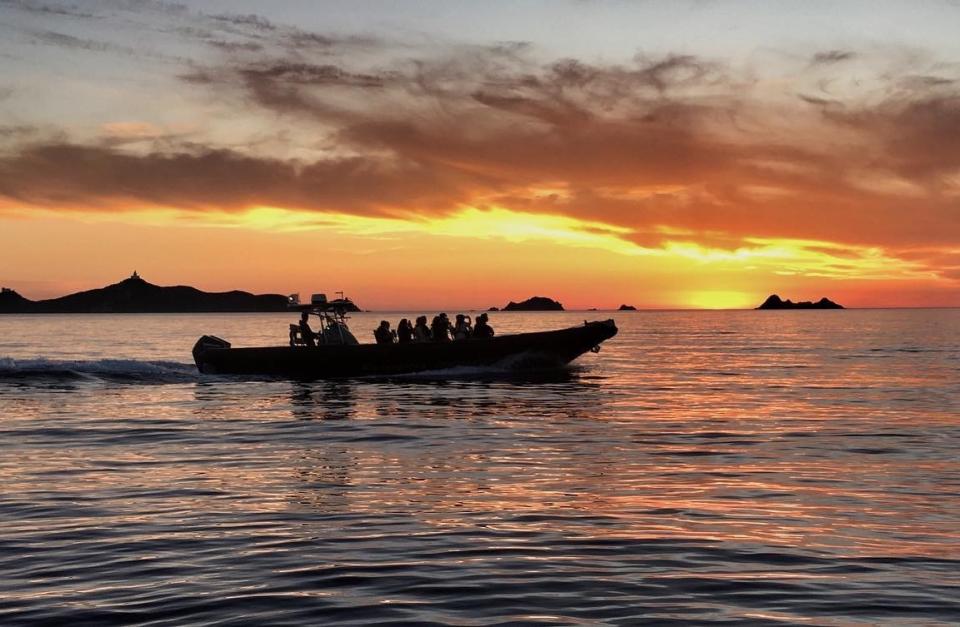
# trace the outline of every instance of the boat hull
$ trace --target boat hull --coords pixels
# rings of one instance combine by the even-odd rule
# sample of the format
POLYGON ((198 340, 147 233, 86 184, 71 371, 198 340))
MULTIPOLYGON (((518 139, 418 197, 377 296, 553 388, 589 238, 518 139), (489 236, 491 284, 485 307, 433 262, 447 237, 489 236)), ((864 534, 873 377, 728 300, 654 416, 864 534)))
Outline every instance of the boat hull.
POLYGON ((563 366, 618 333, 613 320, 585 322, 583 326, 564 329, 440 343, 398 344, 325 345, 314 347, 289 347, 231 348, 228 343, 206 336, 198 341, 192 351, 199 371, 206 374, 231 374, 264 375, 311 379, 395 375, 463 367, 494 367, 519 370, 563 366))

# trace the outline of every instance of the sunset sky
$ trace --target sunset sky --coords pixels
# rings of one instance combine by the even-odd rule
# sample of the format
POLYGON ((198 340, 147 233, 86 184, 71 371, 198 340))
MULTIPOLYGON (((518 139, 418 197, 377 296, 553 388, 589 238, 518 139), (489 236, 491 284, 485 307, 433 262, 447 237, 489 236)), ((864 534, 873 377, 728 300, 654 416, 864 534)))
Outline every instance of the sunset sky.
POLYGON ((36 300, 115 282, 136 270, 153 283, 280 293, 344 290, 366 308, 488 307, 542 293, 569 307, 754 307, 771 293, 803 301, 827 296, 849 306, 960 306, 960 2, 637 1, 379 2, 196 2, 0 0, 0 283, 36 300))

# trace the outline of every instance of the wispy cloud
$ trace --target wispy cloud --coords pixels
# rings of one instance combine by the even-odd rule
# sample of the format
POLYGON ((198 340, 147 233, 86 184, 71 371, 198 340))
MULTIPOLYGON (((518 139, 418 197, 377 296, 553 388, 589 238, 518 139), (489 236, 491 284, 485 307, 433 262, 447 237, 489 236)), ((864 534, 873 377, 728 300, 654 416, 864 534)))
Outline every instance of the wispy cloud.
POLYGON ((857 57, 855 52, 847 50, 829 50, 815 53, 810 61, 814 64, 821 64, 825 65, 838 63, 851 60, 857 57))
POLYGON ((63 17, 78 19, 88 19, 98 17, 95 13, 85 10, 74 4, 64 4, 37 2, 26 0, 0 0, 0 7, 4 7, 26 13, 38 14, 42 16, 63 17))
POLYGON ((117 51, 130 52, 131 49, 117 46, 101 41, 76 37, 65 33, 49 31, 40 31, 33 33, 33 37, 37 42, 70 49, 77 49, 95 51, 104 51, 113 50, 117 51))

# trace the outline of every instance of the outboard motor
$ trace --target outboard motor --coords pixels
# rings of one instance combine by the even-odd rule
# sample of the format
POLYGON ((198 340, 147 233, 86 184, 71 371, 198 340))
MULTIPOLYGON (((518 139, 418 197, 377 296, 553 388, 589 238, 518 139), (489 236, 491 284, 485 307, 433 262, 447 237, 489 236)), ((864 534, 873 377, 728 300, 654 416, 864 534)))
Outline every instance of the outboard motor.
POLYGON ((212 349, 229 349, 232 344, 216 336, 204 335, 195 343, 192 352, 196 365, 201 373, 208 373, 204 368, 202 358, 204 353, 212 349))

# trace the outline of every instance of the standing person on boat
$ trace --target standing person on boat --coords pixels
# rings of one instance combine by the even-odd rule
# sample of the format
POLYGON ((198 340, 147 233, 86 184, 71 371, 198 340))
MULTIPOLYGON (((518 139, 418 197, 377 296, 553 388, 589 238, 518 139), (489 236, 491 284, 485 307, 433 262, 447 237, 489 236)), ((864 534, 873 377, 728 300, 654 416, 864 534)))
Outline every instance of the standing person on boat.
POLYGON ((455 340, 464 340, 470 338, 473 330, 469 316, 462 314, 458 314, 456 317, 456 323, 453 332, 453 336, 455 340))
POLYGON ((405 318, 400 320, 397 330, 398 343, 402 344, 411 343, 414 334, 414 330, 408 319, 405 318))
POLYGON ((431 331, 427 324, 427 316, 419 316, 416 320, 416 324, 413 330, 414 338, 414 342, 419 343, 427 343, 432 341, 432 336, 431 331))
POLYGON ((389 321, 383 320, 374 332, 375 339, 377 344, 391 344, 395 342, 396 333, 390 329, 389 321))
POLYGON ((441 313, 434 317, 431 325, 432 337, 434 342, 447 342, 451 341, 449 332, 453 330, 446 313, 441 313))
POLYGON ((303 340, 307 346, 315 346, 318 335, 310 327, 308 323, 309 313, 305 311, 303 311, 301 317, 299 324, 300 333, 303 340))
POLYGON ((476 325, 473 330, 473 337, 482 339, 486 338, 490 338, 494 336, 494 331, 488 322, 488 314, 483 313, 477 318, 476 325))

